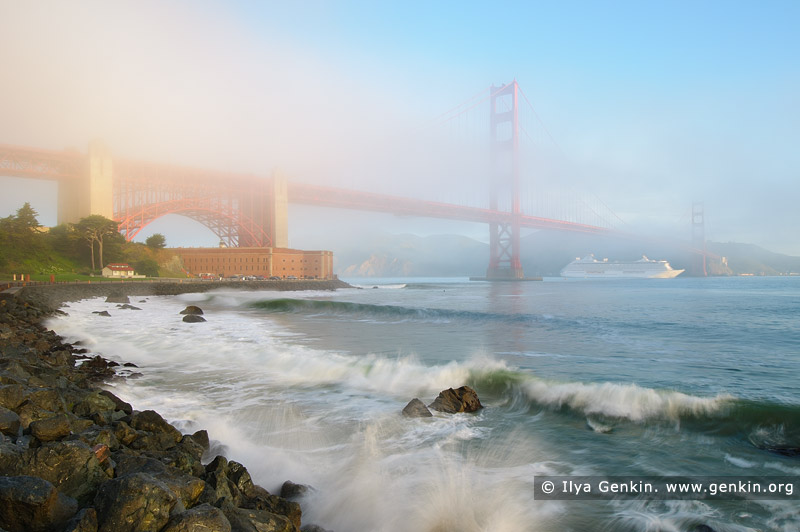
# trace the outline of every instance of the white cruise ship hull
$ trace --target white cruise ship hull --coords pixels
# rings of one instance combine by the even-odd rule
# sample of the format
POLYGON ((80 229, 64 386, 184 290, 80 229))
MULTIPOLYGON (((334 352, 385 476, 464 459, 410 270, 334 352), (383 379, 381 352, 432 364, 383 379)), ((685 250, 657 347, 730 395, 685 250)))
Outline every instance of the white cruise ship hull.
POLYGON ((640 260, 629 262, 618 262, 598 261, 591 255, 581 259, 577 259, 561 270, 561 276, 567 278, 675 278, 686 270, 674 270, 667 261, 661 261, 651 260, 644 257, 640 260))

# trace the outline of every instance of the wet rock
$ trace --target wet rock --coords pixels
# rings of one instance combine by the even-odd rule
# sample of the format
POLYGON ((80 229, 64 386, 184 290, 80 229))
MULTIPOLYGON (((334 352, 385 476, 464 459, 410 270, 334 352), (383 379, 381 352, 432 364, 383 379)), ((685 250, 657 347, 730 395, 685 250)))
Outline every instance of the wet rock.
POLYGON ((195 323, 204 322, 206 321, 203 317, 198 315, 189 314, 184 316, 182 321, 189 323, 195 323))
POLYGON ((402 412, 403 415, 409 417, 432 417, 432 414, 422 401, 421 402, 418 398, 414 398, 405 406, 402 412))
POLYGON ((97 315, 100 316, 106 317, 110 317, 112 315, 107 311, 93 311, 92 313, 97 315))
POLYGON ((42 442, 48 442, 62 439, 71 433, 70 419, 65 415, 61 414, 53 417, 37 421, 31 422, 29 427, 32 435, 42 442))
POLYGON ((79 441, 46 442, 42 447, 26 451, 24 459, 25 463, 21 469, 26 472, 46 480, 58 487, 58 491, 76 499, 83 504, 91 500, 100 484, 108 480, 108 476, 101 465, 92 449, 84 443, 79 441))
POLYGON ((121 293, 115 293, 109 295, 106 299, 105 303, 118 303, 127 304, 131 302, 128 296, 121 293))
POLYGON ((455 390, 451 389, 443 390, 429 407, 435 410, 448 413, 474 412, 483 408, 475 391, 471 388, 467 386, 463 386, 455 390))
POLYGON ((210 445, 209 437, 207 431, 203 429, 195 432, 191 436, 192 440, 201 446, 204 450, 208 450, 210 445))
POLYGON ((282 485, 280 493, 280 497, 287 499, 295 499, 300 497, 304 495, 309 491, 310 487, 306 485, 302 484, 298 484, 291 481, 287 480, 282 485))
POLYGON ((231 527, 230 523, 221 510, 208 504, 203 504, 189 510, 177 514, 170 519, 166 526, 161 532, 231 532, 231 527))
POLYGON ((251 509, 236 508, 232 504, 228 503, 223 505, 221 509, 230 523, 233 531, 240 532, 296 532, 297 528, 287 517, 266 511, 251 509))
MULTIPOLYGON (((113 402, 115 406, 115 410, 119 410, 124 412, 125 414, 130 415, 133 413, 132 405, 122 400, 111 392, 107 390, 102 390, 98 393, 103 396, 109 399, 113 402)), ((124 366, 127 367, 138 367, 133 364, 125 363, 124 366)))
POLYGON ((0 406, 0 433, 13 437, 15 437, 19 434, 19 430, 21 426, 21 421, 19 415, 13 411, 4 407, 0 406))
POLYGON ((713 528, 707 525, 703 524, 699 524, 694 526, 690 529, 690 532, 715 532, 713 528))
POLYGON ((98 522, 97 513, 94 508, 89 507, 81 510, 68 522, 64 532, 97 532, 98 528, 98 522))
POLYGON ((173 468, 168 467, 158 460, 144 456, 127 456, 121 459, 114 470, 119 477, 135 473, 145 473, 151 475, 166 485, 170 491, 179 497, 184 507, 190 508, 196 504, 205 487, 205 482, 198 478, 183 473, 173 468))
POLYGON ((152 410, 145 410, 147 411, 137 412, 132 415, 130 425, 133 429, 141 431, 146 431, 154 433, 162 433, 168 435, 176 443, 181 440, 182 434, 177 429, 162 418, 160 414, 152 410))
POLYGON ((17 408, 24 402, 25 398, 24 393, 25 387, 20 384, 10 384, 6 385, 0 386, 0 406, 4 407, 11 410, 15 410, 17 408))
POLYGON ((121 309, 136 310, 141 310, 141 308, 128 304, 124 304, 120 305, 117 305, 117 307, 121 309))
POLYGON ((178 501, 178 497, 162 482, 150 475, 143 473, 135 473, 107 481, 100 487, 94 500, 94 506, 98 513, 98 532, 158 532, 167 524, 171 511, 178 501))
MULTIPOLYGON (((97 391, 85 395, 82 400, 73 407, 73 412, 77 415, 87 417, 100 413, 111 412, 116 410, 117 406, 114 400, 101 392, 97 391)), ((86 363, 87 364, 94 363, 95 359, 86 363)), ((102 367, 98 363, 95 367, 102 367)), ((102 358, 100 361, 105 362, 102 358)))
POLYGON ((42 408, 29 401, 25 401, 17 410, 23 430, 27 430, 31 422, 46 419, 55 416, 55 412, 42 408))
POLYGON ((198 306, 190 305, 180 312, 180 314, 185 315, 203 315, 203 311, 198 306))
POLYGON ((77 511, 77 502, 71 498, 59 493, 51 483, 45 480, 31 476, 2 476, 0 480, 0 527, 10 532, 44 532, 63 529, 64 525, 77 511))
POLYGON ((306 525, 305 525, 300 528, 300 532, 332 532, 319 526, 314 524, 308 524, 306 525))

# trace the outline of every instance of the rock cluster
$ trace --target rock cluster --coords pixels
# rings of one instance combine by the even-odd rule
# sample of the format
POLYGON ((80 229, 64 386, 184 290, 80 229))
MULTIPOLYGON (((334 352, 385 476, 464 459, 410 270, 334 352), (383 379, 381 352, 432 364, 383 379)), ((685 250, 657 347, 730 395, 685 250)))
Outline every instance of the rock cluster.
POLYGON ((469 413, 474 412, 483 408, 475 390, 468 386, 462 386, 457 389, 450 388, 442 391, 432 403, 426 407, 418 398, 412 399, 402 411, 403 415, 410 417, 433 417, 429 408, 446 413, 469 413))
MULTIPOLYGON (((154 411, 137 411, 112 393, 95 387, 97 382, 115 377, 114 362, 79 355, 83 350, 66 343, 39 324, 44 313, 17 298, 0 299, 0 530, 42 532, 186 532, 195 531, 244 532, 299 531, 301 526, 300 504, 272 494, 254 484, 245 466, 218 456, 206 465, 203 459, 209 448, 209 436, 204 430, 185 436, 154 411)), ((322 530, 308 524, 302 530, 322 530)))

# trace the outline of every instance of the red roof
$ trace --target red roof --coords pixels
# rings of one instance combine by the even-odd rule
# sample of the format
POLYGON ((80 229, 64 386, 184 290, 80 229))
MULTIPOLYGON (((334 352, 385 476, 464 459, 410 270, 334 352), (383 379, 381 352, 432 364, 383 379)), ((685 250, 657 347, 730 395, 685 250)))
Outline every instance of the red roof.
POLYGON ((111 263, 106 265, 106 267, 112 270, 121 271, 132 271, 134 270, 129 264, 125 263, 111 263))

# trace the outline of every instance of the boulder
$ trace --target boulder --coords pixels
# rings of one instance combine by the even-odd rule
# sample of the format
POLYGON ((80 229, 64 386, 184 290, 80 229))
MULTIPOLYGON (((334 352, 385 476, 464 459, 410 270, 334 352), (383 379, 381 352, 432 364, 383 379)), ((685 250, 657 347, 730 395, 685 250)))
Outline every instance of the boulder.
POLYGON ((89 507, 83 509, 68 522, 64 532, 97 532, 98 524, 97 511, 93 508, 89 507))
POLYGON ((31 432, 39 441, 44 442, 59 440, 69 435, 71 431, 70 419, 66 415, 62 414, 49 418, 32 422, 29 427, 31 432))
POLYGON ((97 315, 100 316, 106 317, 110 317, 112 315, 107 311, 93 311, 92 313, 97 315))
POLYGON ((123 304, 121 305, 117 305, 117 307, 121 309, 136 310, 141 310, 141 308, 131 305, 127 304, 123 304))
POLYGON ((140 431, 145 431, 153 433, 163 433, 168 435, 176 443, 182 439, 182 434, 173 426, 163 419, 160 414, 152 410, 145 410, 147 411, 137 412, 132 415, 130 425, 134 429, 140 431))
POLYGON ((0 386, 0 407, 4 407, 8 409, 14 410, 20 406, 25 400, 25 387, 19 384, 9 384, 0 386))
POLYGON ((196 504, 206 485, 204 481, 167 466, 158 460, 142 456, 129 455, 120 459, 115 469, 116 475, 120 477, 135 473, 146 473, 164 483, 173 493, 179 497, 184 507, 190 508, 196 504))
POLYGON ((160 532, 231 532, 231 525, 221 510, 208 504, 203 504, 194 508, 177 514, 170 519, 166 526, 160 532))
POLYGON ((475 391, 471 388, 467 386, 463 386, 455 390, 451 389, 443 390, 429 407, 435 410, 448 413, 474 412, 483 408, 475 391))
POLYGON ((20 472, 28 473, 46 480, 58 487, 58 491, 78 500, 82 504, 90 501, 99 485, 108 480, 108 476, 102 467, 93 450, 83 442, 79 441, 46 442, 42 447, 27 450, 23 462, 19 467, 20 472))
POLYGON ((206 321, 202 316, 191 314, 189 314, 184 316, 182 321, 189 323, 195 323, 204 322, 206 321))
POLYGON ((310 487, 306 485, 302 484, 298 484, 291 481, 287 480, 282 485, 280 493, 280 497, 287 499, 295 499, 300 497, 304 495, 309 491, 310 487))
POLYGON ((199 306, 189 305, 184 310, 180 312, 180 314, 185 315, 202 315, 204 314, 203 310, 198 307, 199 306))
MULTIPOLYGON (((133 413, 132 405, 122 400, 111 392, 107 390, 102 390, 98 393, 105 397, 110 399, 114 404, 116 410, 122 410, 125 414, 130 415, 133 413)), ((125 363, 124 366, 127 367, 137 367, 135 364, 125 363)))
POLYGON ((305 525, 300 528, 300 532, 330 532, 330 531, 319 526, 314 524, 309 524, 305 525))
POLYGON ((77 511, 77 502, 71 498, 59 493, 51 483, 43 479, 31 476, 2 476, 0 480, 0 527, 10 532, 47 532, 51 530, 62 530, 65 524, 77 511))
POLYGON ((432 417, 432 414, 422 401, 417 398, 414 398, 406 405, 402 412, 403 415, 409 417, 432 417))
POLYGON ((19 433, 21 422, 19 415, 10 409, 0 406, 0 433, 5 434, 12 437, 16 437, 19 433))
POLYGON ((251 509, 236 508, 231 503, 227 503, 222 506, 222 510, 231 525, 232 530, 239 532, 296 532, 297 528, 287 517, 269 512, 251 509))
POLYGON ((171 511, 178 501, 178 497, 162 482, 150 475, 143 473, 135 473, 107 481, 100 487, 94 500, 94 505, 98 515, 98 532, 157 532, 167 525, 171 511))
POLYGON ((110 294, 106 299, 106 303, 118 303, 127 304, 131 302, 128 296, 120 293, 110 294))

